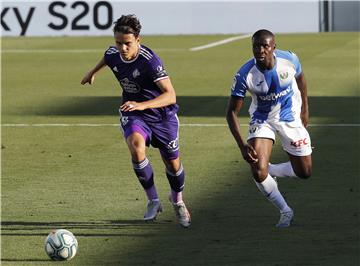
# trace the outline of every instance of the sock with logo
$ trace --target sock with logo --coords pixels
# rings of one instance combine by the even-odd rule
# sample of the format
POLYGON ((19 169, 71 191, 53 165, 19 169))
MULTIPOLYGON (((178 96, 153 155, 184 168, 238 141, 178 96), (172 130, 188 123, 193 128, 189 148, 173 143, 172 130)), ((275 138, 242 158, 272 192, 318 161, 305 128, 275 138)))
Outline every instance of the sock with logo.
POLYGON ((275 164, 269 164, 269 173, 271 176, 278 177, 297 177, 293 169, 290 161, 289 161, 285 163, 275 164))
POLYGON ((145 191, 149 200, 159 199, 158 198, 158 196, 154 182, 153 175, 153 170, 151 165, 148 159, 146 157, 143 161, 139 162, 132 162, 133 164, 133 168, 138 179, 145 191))
POLYGON ((182 192, 184 187, 185 179, 185 173, 182 165, 181 163, 180 168, 176 173, 173 173, 168 170, 166 170, 166 174, 171 188, 171 196, 172 202, 177 203, 182 201, 182 192))
POLYGON ((286 212, 291 210, 289 206, 287 204, 285 200, 278 189, 278 187, 276 182, 269 174, 263 182, 259 183, 255 181, 255 183, 258 188, 270 202, 272 202, 280 211, 281 212, 286 212))

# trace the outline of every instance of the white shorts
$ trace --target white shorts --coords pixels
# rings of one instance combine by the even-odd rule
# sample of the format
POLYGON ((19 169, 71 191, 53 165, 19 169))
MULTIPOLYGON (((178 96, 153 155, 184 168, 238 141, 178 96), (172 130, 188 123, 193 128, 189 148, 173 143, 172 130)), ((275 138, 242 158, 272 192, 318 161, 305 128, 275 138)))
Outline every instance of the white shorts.
POLYGON ((265 121, 262 123, 250 123, 249 128, 248 140, 255 138, 266 138, 271 139, 275 141, 275 137, 276 133, 280 137, 283 149, 290 154, 296 156, 306 156, 312 154, 311 140, 308 132, 301 122, 277 122, 273 123, 265 121))

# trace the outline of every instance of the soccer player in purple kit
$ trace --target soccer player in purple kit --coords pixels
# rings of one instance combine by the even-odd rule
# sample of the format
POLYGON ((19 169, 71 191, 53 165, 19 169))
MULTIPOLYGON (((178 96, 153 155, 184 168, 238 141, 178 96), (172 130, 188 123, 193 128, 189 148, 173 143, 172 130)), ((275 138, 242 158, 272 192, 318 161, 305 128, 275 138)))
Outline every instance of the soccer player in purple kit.
POLYGON ((179 123, 177 115, 178 108, 175 91, 168 75, 159 57, 149 48, 140 44, 140 35, 141 25, 136 15, 123 15, 116 21, 113 29, 115 45, 107 49, 103 57, 98 64, 85 75, 81 82, 83 85, 87 83, 92 84, 96 73, 106 65, 110 68, 122 87, 122 103, 119 110, 121 127, 130 152, 134 171, 146 193, 148 200, 144 220, 147 221, 156 219, 157 214, 163 210, 160 202, 154 182, 154 173, 149 160, 146 156, 146 146, 151 145, 159 149, 166 169, 166 173, 171 189, 169 197, 174 209, 179 224, 184 227, 189 227, 191 222, 190 216, 182 197, 185 180, 185 173, 179 157, 179 123))

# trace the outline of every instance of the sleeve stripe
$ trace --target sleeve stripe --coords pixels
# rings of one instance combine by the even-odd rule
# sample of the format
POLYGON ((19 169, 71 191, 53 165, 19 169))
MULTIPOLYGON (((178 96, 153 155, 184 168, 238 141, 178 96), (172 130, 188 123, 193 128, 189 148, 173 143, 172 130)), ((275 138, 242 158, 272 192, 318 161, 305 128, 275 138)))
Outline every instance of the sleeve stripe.
POLYGON ((163 76, 165 77, 161 77, 154 80, 153 82, 156 82, 160 80, 166 79, 169 77, 167 76, 163 76))
POLYGON ((140 53, 145 59, 150 60, 151 60, 152 57, 151 57, 143 52, 144 51, 140 51, 140 53))
POLYGON ((148 51, 143 48, 140 48, 140 51, 144 53, 145 55, 146 53, 149 57, 153 57, 153 55, 148 51))
POLYGON ((153 57, 153 55, 147 51, 142 48, 140 48, 140 54, 145 58, 148 60, 151 60, 153 57))
POLYGON ((118 53, 118 50, 116 48, 112 47, 111 47, 106 51, 107 52, 105 53, 110 55, 111 54, 118 53))

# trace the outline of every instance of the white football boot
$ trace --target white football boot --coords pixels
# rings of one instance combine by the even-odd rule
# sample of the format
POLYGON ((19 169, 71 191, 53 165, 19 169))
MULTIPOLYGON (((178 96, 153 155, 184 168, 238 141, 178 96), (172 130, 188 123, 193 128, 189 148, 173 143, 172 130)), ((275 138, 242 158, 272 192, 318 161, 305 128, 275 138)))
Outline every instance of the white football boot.
POLYGON ((182 227, 188 228, 191 224, 191 217, 189 212, 186 207, 185 203, 182 201, 176 203, 172 202, 171 197, 168 198, 173 206, 176 216, 177 220, 182 227))
POLYGON ((144 221, 150 221, 155 220, 159 212, 162 212, 162 207, 160 202, 157 198, 157 200, 149 200, 147 204, 147 209, 144 215, 144 221))
POLYGON ((276 225, 277 228, 285 228, 290 226, 293 220, 294 214, 293 210, 289 209, 291 210, 286 212, 281 212, 280 215, 280 219, 278 223, 276 225))

